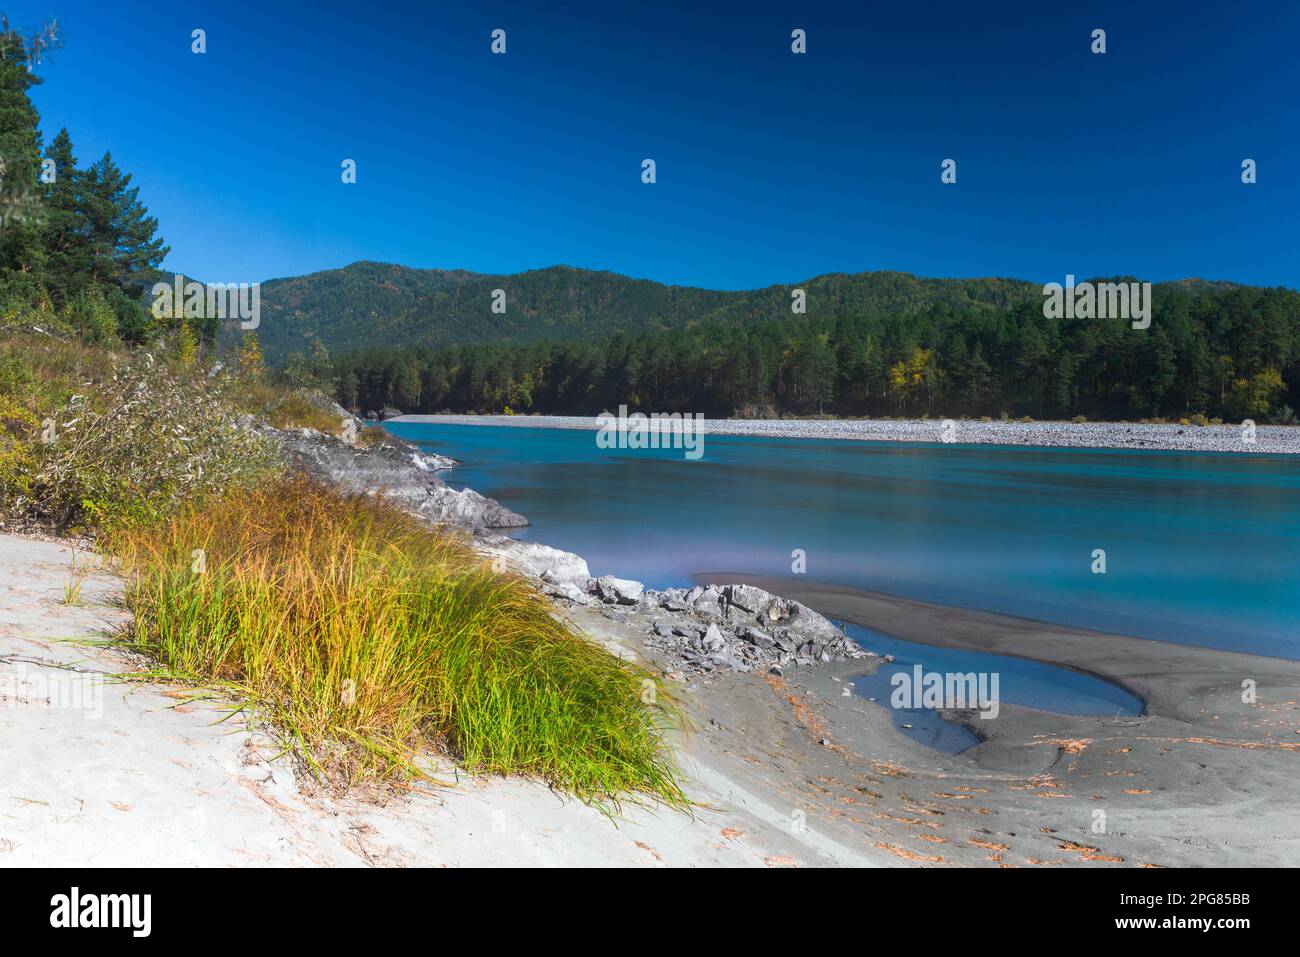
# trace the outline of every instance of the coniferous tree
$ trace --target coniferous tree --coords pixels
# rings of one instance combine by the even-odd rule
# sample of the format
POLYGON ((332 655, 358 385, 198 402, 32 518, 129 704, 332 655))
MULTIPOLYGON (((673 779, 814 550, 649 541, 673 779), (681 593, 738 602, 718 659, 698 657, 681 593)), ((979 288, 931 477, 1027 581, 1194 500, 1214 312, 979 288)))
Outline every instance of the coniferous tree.
POLYGON ((33 55, 31 41, 0 19, 0 285, 9 286, 9 294, 38 300, 45 255, 41 237, 38 179, 40 167, 41 137, 38 126, 39 117, 26 91, 42 82, 31 70, 33 55))
POLYGON ((160 237, 156 237, 158 222, 138 199, 138 187, 131 186, 131 176, 116 165, 109 152, 91 167, 82 178, 82 210, 86 218, 91 257, 91 276, 93 283, 110 282, 126 293, 134 296, 158 277, 158 268, 169 251, 160 237))
POLYGON ((144 288, 157 277, 157 268, 169 250, 156 235, 157 222, 139 201, 137 190, 108 154, 88 171, 78 170, 70 136, 65 128, 53 138, 43 158, 38 115, 27 92, 41 80, 34 73, 47 51, 58 45, 58 28, 53 22, 27 37, 0 18, 0 306, 22 309, 50 306, 72 330, 97 340, 119 336, 135 342, 149 335, 151 318, 143 303, 144 288))
POLYGON ((45 158, 53 163, 51 171, 54 181, 45 186, 46 215, 44 239, 47 257, 46 284, 56 305, 74 299, 75 291, 91 285, 92 255, 80 193, 81 173, 77 168, 70 135, 65 127, 55 137, 46 149, 45 158))

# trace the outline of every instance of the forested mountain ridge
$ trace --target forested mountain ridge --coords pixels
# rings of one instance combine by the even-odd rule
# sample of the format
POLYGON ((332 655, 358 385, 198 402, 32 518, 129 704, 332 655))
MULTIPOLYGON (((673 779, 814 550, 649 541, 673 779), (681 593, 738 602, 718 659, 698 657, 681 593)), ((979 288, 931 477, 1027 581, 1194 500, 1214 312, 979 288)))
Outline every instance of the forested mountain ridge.
POLYGON ((1000 415, 1113 419, 1165 417, 1293 422, 1300 399, 1300 292, 1188 280, 1154 287, 1148 327, 1135 329, 1127 318, 1045 317, 1041 292, 1008 306, 936 303, 911 309, 837 307, 745 322, 705 320, 680 328, 526 343, 491 341, 455 346, 378 346, 332 355, 317 341, 308 356, 291 356, 281 374, 331 387, 342 404, 367 411, 391 404, 407 411, 519 412, 590 415, 625 404, 643 411, 703 412, 713 417, 829 413, 851 415, 1000 415))
POLYGON ((510 275, 479 274, 461 270, 426 270, 372 262, 359 262, 343 268, 262 283, 260 342, 269 361, 279 362, 315 339, 332 352, 377 345, 452 345, 497 342, 524 343, 663 331, 705 323, 735 326, 791 316, 791 290, 805 289, 808 315, 825 318, 858 313, 911 314, 938 304, 958 308, 1001 308, 1041 297, 1041 286, 1010 279, 929 279, 898 272, 828 274, 795 283, 743 291, 723 291, 663 284, 609 272, 557 266, 510 275), (505 313, 492 312, 493 290, 505 290, 505 313))

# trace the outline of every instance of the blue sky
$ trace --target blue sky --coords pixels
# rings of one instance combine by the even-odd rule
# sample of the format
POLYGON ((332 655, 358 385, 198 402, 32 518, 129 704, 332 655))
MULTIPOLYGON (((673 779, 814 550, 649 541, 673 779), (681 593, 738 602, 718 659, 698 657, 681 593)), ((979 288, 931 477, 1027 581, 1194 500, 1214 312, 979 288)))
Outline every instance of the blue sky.
POLYGON ((1116 3, 900 4, 546 3, 136 2, 0 0, 11 21, 26 28, 54 15, 65 29, 65 45, 40 71, 46 82, 33 93, 47 138, 66 124, 82 164, 108 150, 133 175, 173 251, 166 265, 212 281, 260 281, 368 260, 507 273, 561 263, 670 282, 733 289, 794 281, 827 272, 895 269, 933 276, 995 275, 1058 282, 1065 276, 1133 274, 1152 281, 1194 276, 1300 287, 1300 55, 1300 4, 1116 3), (1247 157, 1257 160, 1259 183, 1242 186, 1239 165, 1247 157), (1092 28, 1106 28, 1108 53, 1097 57, 1089 48, 1092 28), (807 30, 808 54, 790 53, 790 31, 807 30), (507 55, 490 54, 490 32, 507 30, 507 55), (958 184, 939 182, 943 159, 957 159, 958 184), (358 162, 358 183, 339 182, 344 157, 358 162), (658 183, 641 183, 641 160, 656 159, 658 183), (207 54, 189 52, 195 27, 207 30, 207 54))

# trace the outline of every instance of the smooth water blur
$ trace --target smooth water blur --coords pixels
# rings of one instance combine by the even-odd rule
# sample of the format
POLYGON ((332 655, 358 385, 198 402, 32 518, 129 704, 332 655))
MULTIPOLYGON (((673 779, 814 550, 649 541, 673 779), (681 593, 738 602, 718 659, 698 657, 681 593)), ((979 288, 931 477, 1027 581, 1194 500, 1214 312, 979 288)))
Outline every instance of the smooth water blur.
POLYGON ((601 450, 594 431, 389 422, 392 433, 465 463, 442 477, 500 500, 534 523, 520 535, 582 554, 594 575, 619 574, 659 587, 688 584, 696 572, 729 572, 789 577, 793 549, 807 553, 807 578, 1117 633, 1300 659, 1300 462, 1286 456, 1173 453, 706 436, 704 458, 688 462, 680 450, 601 450), (1105 549, 1107 574, 1092 574, 1093 549, 1105 549))

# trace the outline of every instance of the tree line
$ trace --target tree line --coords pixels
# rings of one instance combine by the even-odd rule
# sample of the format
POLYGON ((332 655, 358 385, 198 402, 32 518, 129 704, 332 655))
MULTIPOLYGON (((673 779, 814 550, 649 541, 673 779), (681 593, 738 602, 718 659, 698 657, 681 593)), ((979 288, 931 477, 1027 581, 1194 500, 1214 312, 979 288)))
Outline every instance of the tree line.
MULTIPOLYGON (((85 168, 78 165, 69 131, 62 128, 46 146, 28 90, 42 82, 36 71, 45 53, 59 41, 53 24, 28 37, 0 19, 0 319, 27 316, 95 341, 143 342, 158 330, 144 302, 146 289, 158 276, 158 268, 169 250, 157 234, 158 224, 138 198, 138 190, 108 152, 85 168)), ((189 330, 193 338, 211 340, 216 330, 203 325, 189 330)))
POLYGON ((908 315, 858 314, 823 320, 805 315, 748 324, 700 323, 687 329, 611 335, 600 340, 432 347, 368 348, 330 356, 319 343, 287 360, 281 373, 292 382, 325 384, 345 407, 365 412, 391 405, 407 412, 533 413, 590 415, 625 404, 635 411, 702 412, 711 416, 844 415, 954 415, 1110 419, 1202 416, 1290 423, 1300 387, 1300 294, 1292 290, 1207 284, 1171 284, 1158 286, 1149 329, 1135 330, 1124 319, 1046 319, 1038 302, 1005 306, 936 304, 908 315))

